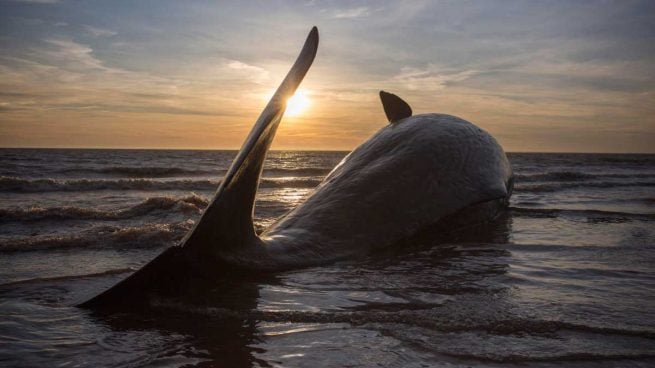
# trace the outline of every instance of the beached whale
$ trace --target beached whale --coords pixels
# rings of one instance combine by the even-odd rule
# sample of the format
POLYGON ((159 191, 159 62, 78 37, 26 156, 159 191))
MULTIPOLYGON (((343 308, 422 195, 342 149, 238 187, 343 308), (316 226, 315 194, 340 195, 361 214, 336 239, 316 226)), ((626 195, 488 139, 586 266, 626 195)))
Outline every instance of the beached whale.
POLYGON ((294 65, 258 119, 219 187, 213 199, 195 226, 179 244, 168 249, 137 272, 108 290, 81 305, 86 308, 141 303, 144 294, 161 292, 170 295, 185 291, 189 284, 179 281, 188 278, 208 280, 236 273, 255 274, 323 264, 392 245, 436 223, 447 223, 457 226, 489 220, 507 205, 512 189, 512 171, 503 149, 491 135, 467 121, 450 115, 432 114, 413 115, 410 106, 394 94, 380 92, 384 110, 390 122, 341 161, 305 201, 258 236, 253 225, 253 212, 256 194, 265 157, 284 112, 287 99, 294 93, 313 61, 318 45, 318 30, 314 27, 294 65))

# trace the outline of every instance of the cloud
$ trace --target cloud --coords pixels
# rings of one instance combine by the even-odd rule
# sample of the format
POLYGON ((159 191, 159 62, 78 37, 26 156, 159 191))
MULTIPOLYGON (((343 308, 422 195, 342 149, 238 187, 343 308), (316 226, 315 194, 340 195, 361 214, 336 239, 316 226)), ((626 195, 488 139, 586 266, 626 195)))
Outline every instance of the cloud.
POLYGON ((353 8, 344 10, 338 10, 335 12, 333 17, 339 19, 350 19, 367 17, 369 14, 369 9, 366 7, 357 7, 353 8))
POLYGON ((40 53, 45 55, 54 62, 66 63, 68 68, 101 69, 105 68, 100 60, 96 58, 92 55, 93 50, 89 46, 78 43, 71 40, 61 39, 48 39, 44 42, 55 47, 45 50, 41 50, 40 53))
POLYGON ((9 92, 0 94, 0 106, 3 113, 40 114, 45 112, 53 116, 74 112, 91 116, 107 114, 137 114, 236 117, 248 107, 237 106, 226 110, 221 107, 236 105, 231 99, 240 96, 229 83, 226 70, 233 69, 257 79, 268 75, 264 69, 233 60, 218 73, 218 80, 227 81, 224 88, 217 89, 217 79, 196 74, 161 76, 144 72, 137 72, 108 65, 95 56, 93 47, 67 39, 46 39, 42 46, 32 48, 30 54, 25 57, 0 56, 0 90, 9 92))
POLYGON ((59 3, 62 1, 60 0, 13 0, 11 1, 18 2, 26 3, 45 4, 52 4, 59 3))
POLYGON ((109 37, 113 36, 117 34, 117 32, 111 30, 100 28, 95 27, 87 25, 83 25, 86 32, 96 37, 109 37))
POLYGON ((263 68, 252 65, 247 64, 243 62, 236 60, 231 60, 226 63, 227 67, 240 73, 245 77, 258 84, 261 84, 265 82, 269 79, 269 72, 263 68))
POLYGON ((452 83, 466 80, 478 72, 474 70, 463 70, 463 71, 443 69, 430 63, 426 68, 422 69, 410 67, 402 67, 400 73, 391 78, 391 82, 401 85, 410 90, 429 91, 433 91, 440 90, 452 83))
MULTIPOLYGON (((655 14, 653 1, 591 2, 550 1, 546 2, 462 1, 306 2, 307 7, 290 0, 257 3, 229 1, 189 4, 168 0, 153 4, 137 2, 123 4, 105 1, 83 2, 62 1, 54 7, 5 2, 0 15, 4 40, 0 54, 0 90, 13 93, 0 96, 3 123, 13 118, 19 128, 23 122, 77 121, 78 127, 103 113, 107 122, 126 121, 130 115, 135 129, 150 121, 154 126, 165 113, 172 123, 165 128, 186 133, 186 112, 200 118, 226 108, 243 117, 242 124, 237 119, 221 121, 244 134, 264 103, 260 96, 274 89, 287 71, 310 25, 318 24, 322 35, 318 58, 302 86, 312 91, 311 119, 303 122, 306 148, 343 131, 355 132, 349 142, 329 141, 337 147, 346 149, 365 139, 385 119, 376 96, 379 89, 388 89, 406 99, 416 111, 451 113, 473 121, 503 138, 518 132, 535 132, 558 125, 562 136, 583 131, 605 132, 617 123, 644 133, 655 130, 653 99, 655 95, 655 14)), ((526 135, 507 146, 511 151, 535 144, 530 150, 548 150, 557 145, 558 135, 551 135, 552 142, 526 135)), ((578 137, 580 150, 617 150, 614 134, 604 133, 605 140, 578 137)), ((285 132, 283 124, 280 139, 300 128, 300 123, 285 132)), ((222 147, 233 147, 241 141, 222 140, 222 147)))

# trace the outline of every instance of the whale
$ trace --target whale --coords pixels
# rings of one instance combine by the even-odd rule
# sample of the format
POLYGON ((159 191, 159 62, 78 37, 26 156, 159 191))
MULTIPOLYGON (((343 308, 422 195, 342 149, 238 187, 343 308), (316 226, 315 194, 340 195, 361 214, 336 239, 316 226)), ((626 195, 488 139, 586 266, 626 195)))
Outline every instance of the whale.
POLYGON ((446 114, 414 114, 409 104, 395 94, 380 91, 380 97, 387 120, 383 127, 345 157, 325 178, 302 203, 258 235, 253 224, 255 199, 266 156, 285 111, 286 101, 293 95, 314 61, 319 43, 318 29, 313 27, 297 59, 255 123, 206 209, 190 231, 178 244, 170 247, 140 269, 112 287, 80 305, 89 309, 144 304, 153 294, 177 295, 188 292, 189 286, 200 281, 211 284, 212 280, 273 273, 298 268, 317 266, 388 248, 428 228, 438 226, 445 231, 490 221, 506 207, 512 192, 513 180, 512 168, 501 146, 492 135, 466 120, 446 114))

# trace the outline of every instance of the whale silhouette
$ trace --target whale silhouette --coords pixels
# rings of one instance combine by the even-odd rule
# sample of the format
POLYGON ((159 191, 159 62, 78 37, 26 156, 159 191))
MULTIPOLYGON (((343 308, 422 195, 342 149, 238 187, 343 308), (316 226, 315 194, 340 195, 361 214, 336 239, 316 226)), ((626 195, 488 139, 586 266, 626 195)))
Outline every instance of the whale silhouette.
POLYGON ((178 245, 169 248, 139 270, 113 287, 80 305, 84 307, 101 307, 145 303, 143 294, 162 294, 175 295, 186 291, 191 283, 180 280, 209 280, 235 275, 260 274, 327 263, 390 246, 436 224, 446 224, 445 228, 465 226, 490 220, 506 206, 512 191, 512 169, 502 148, 491 135, 465 120, 445 114, 429 114, 413 115, 410 106, 396 95, 381 91, 380 96, 389 123, 345 157, 303 203, 291 211, 258 236, 252 224, 255 198, 266 155, 285 110, 286 100, 292 96, 313 62, 318 47, 318 29, 313 27, 295 63, 259 117, 220 185, 214 197, 195 226, 178 245))

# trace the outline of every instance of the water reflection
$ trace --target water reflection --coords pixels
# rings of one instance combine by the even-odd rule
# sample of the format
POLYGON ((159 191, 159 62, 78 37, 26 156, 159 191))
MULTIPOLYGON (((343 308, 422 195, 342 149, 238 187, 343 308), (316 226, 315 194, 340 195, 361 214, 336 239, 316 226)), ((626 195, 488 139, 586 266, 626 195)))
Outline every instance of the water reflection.
MULTIPOLYGON (((157 330, 162 336, 183 335, 192 348, 178 349, 162 346, 161 351, 201 360, 196 365, 230 367, 263 366, 319 359, 325 364, 342 364, 345 356, 371 344, 387 344, 390 349, 403 341, 403 336, 388 334, 389 324, 400 324, 409 330, 415 327, 428 327, 444 331, 468 328, 465 321, 472 321, 470 314, 453 325, 453 311, 439 315, 442 308, 447 308, 453 297, 480 294, 501 295, 504 287, 497 279, 507 273, 509 252, 493 244, 506 243, 511 227, 511 216, 505 214, 492 223, 445 234, 445 228, 431 228, 393 247, 372 255, 328 266, 284 273, 272 276, 214 280, 188 280, 182 295, 157 298, 154 302, 155 308, 144 313, 105 314, 96 312, 91 315, 96 322, 107 325, 116 333, 129 333, 134 336, 147 336, 148 331, 157 330), (346 346, 334 329, 344 329, 360 345, 346 346)), ((478 311, 504 308, 506 303, 501 299, 484 299, 491 303, 478 311)), ((391 364, 388 352, 378 351, 374 361, 391 364)), ((174 344, 181 345, 177 339, 174 344)))
MULTIPOLYGON (((189 280, 182 295, 174 297, 158 297, 152 301, 154 308, 142 312, 122 313, 91 312, 91 316, 96 322, 109 326, 115 333, 128 332, 134 336, 139 336, 151 330, 155 330, 164 335, 184 335, 187 343, 192 345, 194 349, 186 349, 183 353, 188 358, 194 358, 202 360, 197 366, 213 366, 217 364, 222 367, 247 367, 256 363, 260 366, 269 366, 264 362, 259 360, 252 354, 262 349, 253 347, 259 340, 257 330, 258 322, 249 316, 248 312, 257 308, 260 282, 274 282, 271 278, 252 280, 245 279, 237 280, 225 279, 211 282, 207 281, 199 283, 197 279, 189 280)), ((168 347, 162 346, 160 351, 167 351, 168 347)), ((176 346, 180 341, 175 341, 176 346)))

